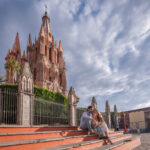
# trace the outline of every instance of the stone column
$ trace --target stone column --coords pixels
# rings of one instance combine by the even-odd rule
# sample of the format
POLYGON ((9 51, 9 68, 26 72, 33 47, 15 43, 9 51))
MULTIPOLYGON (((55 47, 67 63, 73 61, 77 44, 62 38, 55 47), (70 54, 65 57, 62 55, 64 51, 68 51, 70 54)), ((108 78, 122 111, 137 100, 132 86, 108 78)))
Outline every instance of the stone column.
POLYGON ((92 100, 91 105, 93 110, 97 109, 97 103, 95 97, 93 97, 92 100))
POLYGON ((118 116, 117 107, 118 106, 114 105, 114 120, 115 130, 118 131, 119 129, 118 116))
POLYGON ((69 106, 68 105, 69 109, 69 113, 68 118, 69 116, 68 120, 69 118, 69 125, 72 126, 77 126, 77 111, 76 110, 77 104, 79 101, 79 99, 76 95, 73 87, 71 87, 68 94, 69 106))
POLYGON ((19 75, 18 86, 18 105, 17 120, 18 124, 26 126, 29 126, 33 124, 33 114, 34 102, 33 85, 33 79, 29 64, 29 63, 26 62, 23 67, 21 73, 20 77, 19 75))
POLYGON ((111 116, 110 107, 107 99, 106 102, 106 110, 105 108, 106 116, 106 121, 108 128, 111 128, 111 116))

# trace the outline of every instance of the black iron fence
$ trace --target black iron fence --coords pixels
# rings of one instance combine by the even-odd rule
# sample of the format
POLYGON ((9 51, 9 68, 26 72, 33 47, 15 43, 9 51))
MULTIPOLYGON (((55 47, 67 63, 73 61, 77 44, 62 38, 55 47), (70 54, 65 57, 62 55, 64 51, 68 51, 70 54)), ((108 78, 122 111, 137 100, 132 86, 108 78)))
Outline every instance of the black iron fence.
MULTIPOLYGON (((68 125, 68 105, 57 103, 51 101, 38 98, 35 97, 34 100, 34 104, 33 111, 34 109, 33 118, 33 124, 36 125, 46 124, 47 125, 54 125, 59 124, 57 125, 64 124, 68 125)), ((0 124, 17 124, 17 114, 18 110, 17 105, 18 98, 17 93, 18 92, 17 89, 5 88, 0 88, 0 124)), ((78 106, 77 111, 77 125, 81 124, 80 123, 80 119, 83 113, 83 112, 87 110, 87 108, 80 108, 78 106)), ((105 113, 102 113, 103 116, 106 121, 106 117, 105 113)))
POLYGON ((66 105, 52 102, 52 101, 45 100, 43 99, 35 98, 34 101, 34 125, 46 124, 50 125, 63 124, 68 124, 68 109, 66 105))
POLYGON ((17 122, 17 90, 13 89, 9 89, 5 88, 4 89, 0 89, 0 124, 16 124, 17 122))

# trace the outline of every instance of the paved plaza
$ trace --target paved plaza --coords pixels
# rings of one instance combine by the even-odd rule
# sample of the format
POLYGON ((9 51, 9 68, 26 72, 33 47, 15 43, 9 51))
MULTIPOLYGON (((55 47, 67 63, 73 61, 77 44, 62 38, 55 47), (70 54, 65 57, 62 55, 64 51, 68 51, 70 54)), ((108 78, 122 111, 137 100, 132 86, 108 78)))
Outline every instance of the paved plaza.
POLYGON ((150 150, 150 133, 143 133, 145 134, 141 134, 141 145, 134 149, 135 150, 150 150))

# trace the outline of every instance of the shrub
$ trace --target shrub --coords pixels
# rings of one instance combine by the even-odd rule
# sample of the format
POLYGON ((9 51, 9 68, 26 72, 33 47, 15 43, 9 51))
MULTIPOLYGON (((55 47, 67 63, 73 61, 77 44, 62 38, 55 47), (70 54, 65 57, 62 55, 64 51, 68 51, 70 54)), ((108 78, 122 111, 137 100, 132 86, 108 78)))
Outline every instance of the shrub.
POLYGON ((36 86, 34 86, 34 92, 35 96, 41 98, 52 101, 67 105, 68 103, 68 99, 60 93, 58 91, 57 93, 47 90, 49 89, 44 88, 40 88, 36 86))
MULTIPOLYGON (((40 88, 36 86, 34 86, 34 91, 35 97, 42 98, 46 100, 48 100, 59 103, 67 105, 68 103, 68 99, 60 93, 58 91, 57 93, 55 92, 50 91, 46 88, 40 88)), ((0 85, 0 87, 2 90, 7 89, 15 91, 19 90, 18 89, 18 85, 14 84, 2 84, 4 85, 0 85)))
POLYGON ((2 84, 1 86, 0 84, 0 88, 3 90, 8 89, 13 91, 17 91, 18 89, 18 85, 16 84, 2 84))

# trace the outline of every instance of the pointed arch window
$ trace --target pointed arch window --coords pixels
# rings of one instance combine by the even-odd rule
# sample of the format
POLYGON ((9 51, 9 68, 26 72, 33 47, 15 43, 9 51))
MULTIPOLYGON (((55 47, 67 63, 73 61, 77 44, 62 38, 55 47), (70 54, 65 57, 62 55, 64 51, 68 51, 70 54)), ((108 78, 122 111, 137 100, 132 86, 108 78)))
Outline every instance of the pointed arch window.
POLYGON ((59 77, 60 85, 62 85, 62 74, 60 74, 59 77))
POLYGON ((34 70, 34 80, 36 80, 36 74, 37 76, 36 67, 34 70))
POLYGON ((36 57, 36 61, 37 59, 37 53, 38 55, 37 51, 38 51, 36 46, 36 55, 35 53, 36 57))
POLYGON ((49 50, 49 59, 51 63, 52 60, 51 51, 51 47, 49 50))
POLYGON ((53 80, 51 78, 51 70, 49 68, 49 81, 53 80))
POLYGON ((45 46, 45 56, 47 56, 47 46, 45 46))

